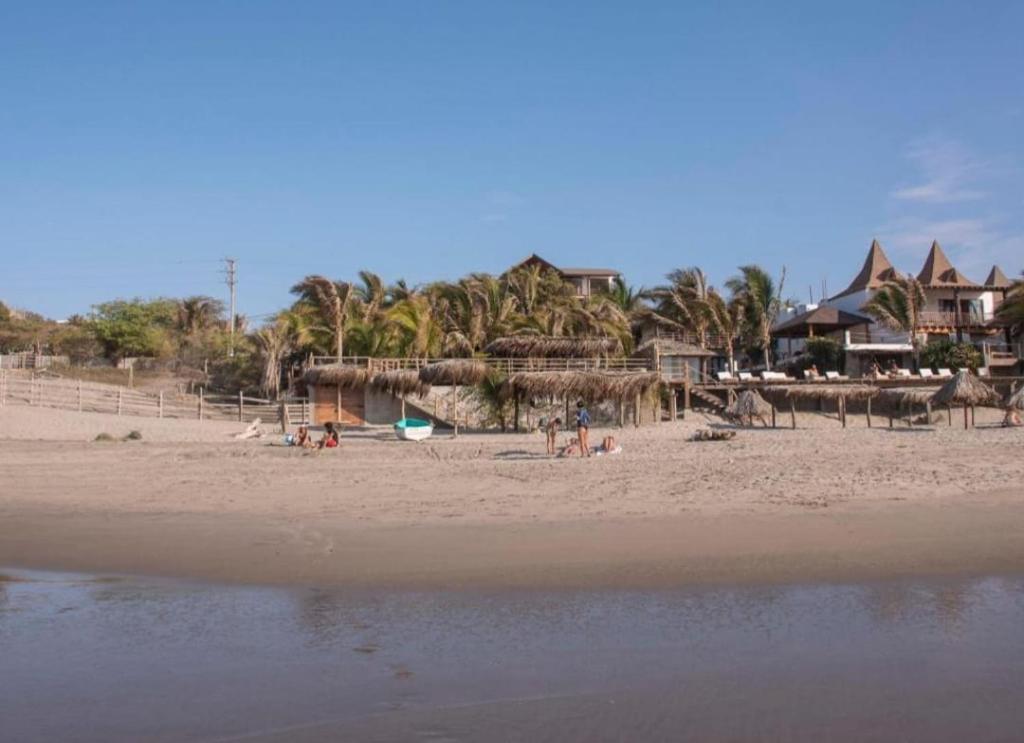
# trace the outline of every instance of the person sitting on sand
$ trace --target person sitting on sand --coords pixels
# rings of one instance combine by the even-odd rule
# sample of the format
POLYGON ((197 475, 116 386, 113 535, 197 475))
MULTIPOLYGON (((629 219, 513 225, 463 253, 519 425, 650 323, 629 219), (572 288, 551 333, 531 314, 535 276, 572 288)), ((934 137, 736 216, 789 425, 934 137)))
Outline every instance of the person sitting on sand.
POLYGON ((307 426, 300 426, 295 437, 292 445, 295 446, 307 449, 316 447, 310 436, 307 426))
POLYGON ((579 450, 580 447, 578 438, 569 438, 567 445, 560 450, 557 455, 559 457, 568 457, 575 456, 579 450))
POLYGON ((614 436, 608 435, 603 438, 601 445, 601 450, 605 452, 611 452, 615 450, 617 446, 614 436))
POLYGON ((591 457, 588 438, 589 430, 591 419, 583 401, 577 402, 576 424, 579 441, 580 451, 580 456, 591 457))
POLYGON ((1012 409, 1007 409, 1002 424, 1003 427, 1020 427, 1024 424, 1018 411, 1011 408, 1012 409))
POLYGON ((557 432, 561 429, 562 423, 561 419, 557 417, 552 420, 547 421, 545 427, 547 443, 547 453, 550 455, 556 455, 556 446, 557 432))
POLYGON ((340 442, 338 433, 332 422, 326 422, 324 427, 326 431, 317 446, 319 449, 330 448, 337 448, 340 442))

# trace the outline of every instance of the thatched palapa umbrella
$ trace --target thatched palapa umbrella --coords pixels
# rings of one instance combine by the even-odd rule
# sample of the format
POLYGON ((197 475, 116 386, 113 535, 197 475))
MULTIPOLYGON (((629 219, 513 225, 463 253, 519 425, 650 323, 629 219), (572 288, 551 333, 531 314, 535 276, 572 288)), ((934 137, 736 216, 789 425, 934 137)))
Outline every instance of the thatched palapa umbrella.
POLYGON ((452 386, 454 435, 458 436, 458 387, 467 385, 471 386, 479 384, 492 372, 485 362, 474 359, 448 359, 429 364, 420 369, 418 375, 421 382, 431 385, 452 386))
POLYGON ((997 392, 979 379, 967 369, 960 371, 948 382, 934 394, 931 400, 932 404, 943 404, 947 405, 960 404, 964 409, 964 429, 969 428, 968 410, 973 408, 977 405, 989 405, 998 406, 1001 400, 997 392))
POLYGON ((826 385, 814 384, 793 385, 766 389, 766 393, 775 394, 783 393, 790 403, 791 423, 792 428, 796 429, 796 416, 795 401, 800 400, 835 400, 837 403, 839 419, 845 429, 846 425, 846 400, 867 400, 867 421, 870 428, 871 422, 871 399, 879 392, 874 386, 862 384, 842 384, 826 385))
POLYGON ((767 425, 766 416, 770 416, 774 407, 769 403, 755 390, 744 390, 738 396, 734 403, 727 408, 728 413, 739 419, 741 423, 746 418, 749 426, 753 426, 754 417, 759 418, 766 427, 767 425))
POLYGON ((420 379, 419 371, 412 369, 398 369, 377 373, 371 378, 370 383, 374 388, 393 395, 400 398, 401 404, 401 418, 406 418, 406 396, 414 394, 422 398, 429 394, 431 386, 420 379))
POLYGON ((521 372, 510 375, 503 385, 505 399, 540 397, 571 399, 582 399, 590 402, 615 401, 621 404, 628 400, 636 400, 661 384, 659 374, 650 372, 565 371, 521 372))

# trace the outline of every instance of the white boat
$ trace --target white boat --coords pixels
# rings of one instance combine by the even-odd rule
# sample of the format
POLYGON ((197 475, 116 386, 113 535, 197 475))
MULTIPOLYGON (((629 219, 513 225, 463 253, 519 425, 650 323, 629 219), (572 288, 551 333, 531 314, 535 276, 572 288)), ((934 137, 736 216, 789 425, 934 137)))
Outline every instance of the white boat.
POLYGON ((397 436, 400 440, 420 441, 428 438, 432 435, 433 429, 433 425, 428 421, 420 419, 410 418, 404 418, 394 424, 394 429, 397 436))

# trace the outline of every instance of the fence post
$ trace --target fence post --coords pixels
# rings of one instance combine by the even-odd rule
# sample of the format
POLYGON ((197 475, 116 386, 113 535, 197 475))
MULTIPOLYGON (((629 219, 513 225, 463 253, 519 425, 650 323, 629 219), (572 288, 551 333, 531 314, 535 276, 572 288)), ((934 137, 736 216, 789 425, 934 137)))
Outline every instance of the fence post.
POLYGON ((163 391, 161 390, 158 394, 158 418, 162 419, 164 414, 164 400, 163 391))
POLYGON ((241 422, 244 420, 243 415, 244 402, 243 399, 243 393, 241 388, 238 393, 238 421, 241 422))
POLYGON ((201 422, 203 419, 204 390, 203 387, 200 387, 198 401, 198 418, 201 422))
POLYGON ((77 384, 77 404, 78 412, 82 412, 83 408, 83 400, 82 381, 78 379, 77 384))
POLYGON ((29 402, 30 406, 35 404, 34 400, 35 398, 35 389, 36 385, 35 378, 35 373, 33 370, 30 374, 29 402))
POLYGON ((123 395, 122 390, 119 386, 118 390, 117 401, 117 414, 119 417, 122 413, 122 399, 123 395))

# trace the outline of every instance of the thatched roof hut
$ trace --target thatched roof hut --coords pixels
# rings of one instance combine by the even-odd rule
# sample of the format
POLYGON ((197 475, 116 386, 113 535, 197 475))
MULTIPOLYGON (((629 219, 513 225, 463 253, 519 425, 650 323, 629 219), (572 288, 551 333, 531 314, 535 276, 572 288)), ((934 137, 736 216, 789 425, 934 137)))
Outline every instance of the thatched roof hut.
POLYGON ((880 390, 879 395, 881 400, 902 406, 907 405, 923 405, 931 401, 935 394, 940 388, 932 386, 930 387, 916 387, 912 388, 906 387, 884 388, 880 390))
POLYGON ((745 390, 740 393, 735 401, 728 407, 727 412, 732 415, 741 419, 764 418, 772 414, 772 405, 765 400, 756 390, 745 390))
POLYGON ((968 370, 961 370, 932 396, 931 400, 932 404, 947 405, 962 405, 967 406, 988 405, 999 406, 1001 399, 997 392, 968 370))
POLYGON ((418 375, 420 381, 429 385, 435 385, 470 386, 478 384, 488 377, 491 370, 485 362, 475 359, 449 359, 429 364, 420 369, 418 375))
POLYGON ((321 385, 336 386, 343 389, 351 389, 365 386, 372 376, 368 368, 350 365, 336 364, 310 368, 304 375, 304 381, 309 385, 321 385))
POLYGON ((498 338, 490 343, 484 351, 489 355, 504 358, 585 358, 605 357, 620 355, 623 351, 622 343, 618 338, 606 337, 560 337, 533 335, 514 336, 498 338))
POLYGON ((1005 408, 1009 410, 1024 410, 1024 385, 1018 390, 1009 396, 1005 403, 1005 408))
POLYGON ((577 398, 593 402, 608 400, 621 401, 633 400, 637 395, 644 395, 660 384, 659 374, 647 372, 555 371, 551 372, 521 372, 510 375, 504 385, 504 394, 508 397, 544 397, 570 399, 577 398))
POLYGON ((871 398, 878 394, 878 388, 871 385, 852 384, 838 385, 807 384, 789 386, 774 389, 783 389, 787 398, 798 400, 836 399, 843 398, 850 400, 863 400, 871 398))
POLYGON ((381 372, 374 375, 370 381, 371 386, 386 393, 401 397, 412 394, 422 398, 429 394, 431 385, 422 381, 418 371, 413 369, 400 369, 381 372))

